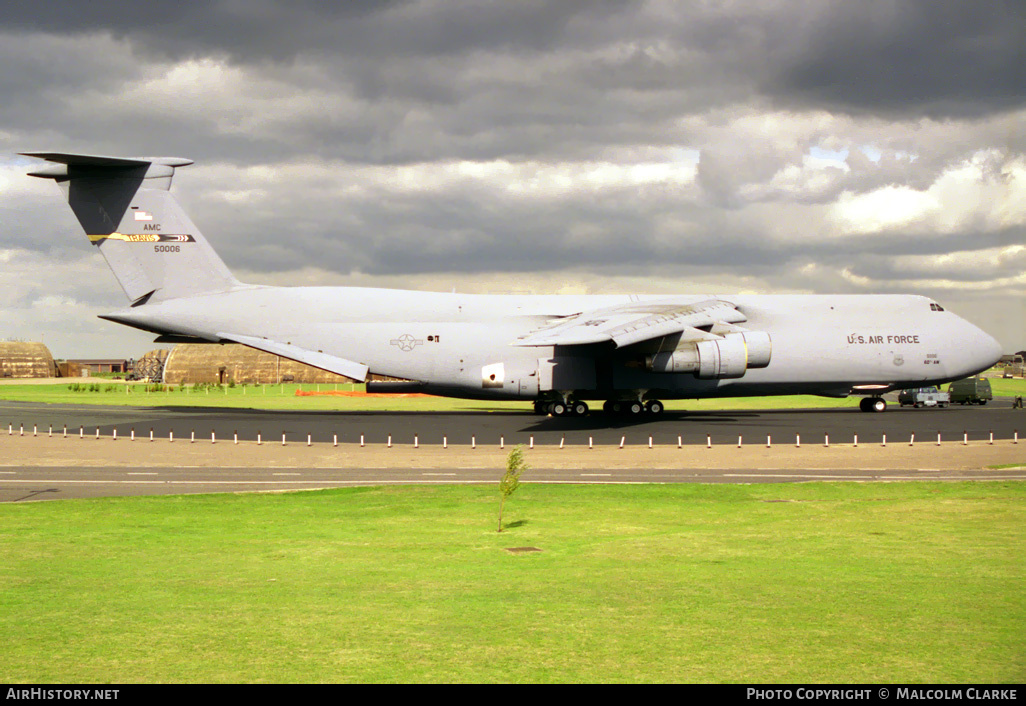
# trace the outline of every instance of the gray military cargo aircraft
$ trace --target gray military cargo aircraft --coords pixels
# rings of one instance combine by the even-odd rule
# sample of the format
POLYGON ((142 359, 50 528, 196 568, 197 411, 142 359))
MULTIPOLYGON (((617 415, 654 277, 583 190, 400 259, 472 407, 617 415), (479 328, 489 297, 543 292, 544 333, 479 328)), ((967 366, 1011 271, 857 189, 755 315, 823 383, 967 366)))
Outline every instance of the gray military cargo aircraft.
POLYGON ((661 399, 806 394, 840 397, 861 393, 863 411, 884 411, 886 391, 936 385, 975 374, 999 361, 1001 348, 991 336, 925 297, 897 295, 694 295, 669 296, 477 295, 344 287, 276 287, 239 283, 169 192, 174 170, 193 161, 166 157, 125 158, 44 152, 21 153, 54 163, 30 174, 56 180, 91 242, 100 249, 131 304, 101 318, 155 333, 162 342, 238 343, 363 381, 372 373, 414 381, 409 383, 368 383, 368 391, 411 390, 457 398, 533 400, 535 411, 559 416, 588 414, 588 401, 603 401, 605 412, 657 415, 665 408, 661 399))

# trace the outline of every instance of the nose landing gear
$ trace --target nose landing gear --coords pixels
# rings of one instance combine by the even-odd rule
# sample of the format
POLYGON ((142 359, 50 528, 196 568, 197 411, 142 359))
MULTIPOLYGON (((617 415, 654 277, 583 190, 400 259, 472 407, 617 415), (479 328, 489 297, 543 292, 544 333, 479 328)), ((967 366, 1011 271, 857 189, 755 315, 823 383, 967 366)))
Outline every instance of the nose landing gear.
POLYGON ((861 399, 859 406, 861 411, 866 412, 872 412, 877 413, 885 411, 887 406, 886 401, 880 397, 869 397, 861 399))

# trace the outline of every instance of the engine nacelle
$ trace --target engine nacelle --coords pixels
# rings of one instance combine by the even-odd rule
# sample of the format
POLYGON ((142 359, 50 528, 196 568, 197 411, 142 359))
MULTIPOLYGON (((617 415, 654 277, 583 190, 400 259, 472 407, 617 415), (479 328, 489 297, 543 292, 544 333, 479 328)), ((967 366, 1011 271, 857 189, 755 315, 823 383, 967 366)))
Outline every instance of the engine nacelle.
POLYGON ((660 373, 692 373, 701 379, 727 379, 743 377, 748 368, 761 368, 769 365, 771 354, 770 336, 764 332, 733 332, 722 338, 695 342, 669 353, 660 353, 646 357, 646 366, 649 371, 660 373))
POLYGON ((758 331, 740 331, 733 333, 727 334, 726 338, 739 337, 745 342, 747 350, 747 368, 765 368, 770 364, 772 347, 769 333, 758 331))

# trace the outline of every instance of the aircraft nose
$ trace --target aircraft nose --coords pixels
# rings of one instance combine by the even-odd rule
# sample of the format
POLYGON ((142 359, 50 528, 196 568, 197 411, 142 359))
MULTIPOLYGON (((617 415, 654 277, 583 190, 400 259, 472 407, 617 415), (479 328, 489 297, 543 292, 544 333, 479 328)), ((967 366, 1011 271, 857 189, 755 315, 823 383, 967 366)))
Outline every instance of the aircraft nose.
POLYGON ((966 369, 965 375, 972 375, 987 369, 996 364, 1002 358, 1002 348, 1000 343, 994 338, 982 330, 966 322, 968 331, 964 341, 965 345, 964 352, 965 358, 964 362, 966 369))

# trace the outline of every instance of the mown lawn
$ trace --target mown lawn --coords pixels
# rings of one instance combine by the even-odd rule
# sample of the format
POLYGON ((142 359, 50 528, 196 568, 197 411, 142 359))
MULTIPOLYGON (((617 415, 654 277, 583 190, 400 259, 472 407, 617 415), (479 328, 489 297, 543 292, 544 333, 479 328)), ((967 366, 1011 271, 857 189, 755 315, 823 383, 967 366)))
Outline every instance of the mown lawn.
POLYGON ((505 510, 506 530, 497 533, 498 488, 450 486, 365 488, 273 495, 217 495, 99 499, 0 505, 0 682, 20 682, 1022 682, 1026 677, 1026 577, 1026 485, 1016 483, 568 486, 531 485, 529 470, 505 510))
MULTIPOLYGON (((128 384, 118 381, 96 381, 75 386, 67 383, 45 384, 0 384, 0 400, 63 404, 95 404, 100 405, 225 407, 292 410, 385 411, 531 411, 531 403, 527 401, 475 401, 419 395, 406 396, 362 395, 356 397, 336 396, 329 393, 363 389, 362 385, 307 384, 214 386, 195 389, 188 387, 164 387, 157 392, 152 385, 128 384)), ((837 399, 806 395, 790 396, 666 401, 667 410, 710 410, 857 407, 859 398, 837 399)), ((602 404, 594 403, 594 407, 599 410, 602 404)))

